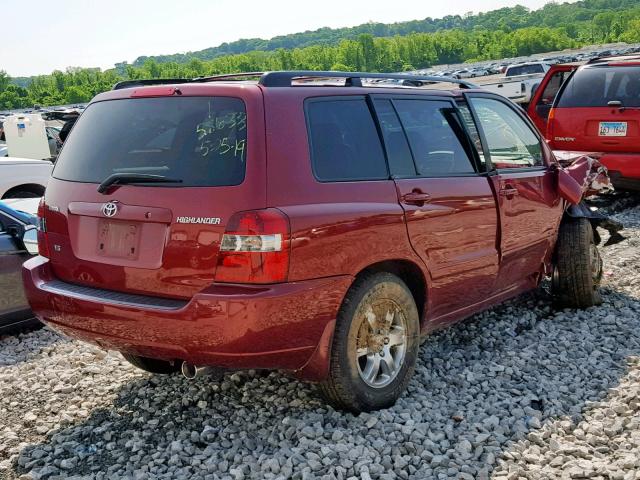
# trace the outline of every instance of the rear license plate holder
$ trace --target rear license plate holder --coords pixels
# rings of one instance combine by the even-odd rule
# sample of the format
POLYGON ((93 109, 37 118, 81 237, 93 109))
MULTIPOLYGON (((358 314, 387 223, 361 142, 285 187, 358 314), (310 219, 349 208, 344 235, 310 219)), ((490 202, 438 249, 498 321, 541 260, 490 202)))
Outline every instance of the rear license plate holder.
POLYGON ((623 137, 627 136, 627 122, 599 122, 599 136, 606 137, 623 137))
POLYGON ((130 222, 101 219, 98 226, 98 239, 97 254, 104 257, 121 258, 132 260, 138 259, 139 251, 140 224, 130 222))

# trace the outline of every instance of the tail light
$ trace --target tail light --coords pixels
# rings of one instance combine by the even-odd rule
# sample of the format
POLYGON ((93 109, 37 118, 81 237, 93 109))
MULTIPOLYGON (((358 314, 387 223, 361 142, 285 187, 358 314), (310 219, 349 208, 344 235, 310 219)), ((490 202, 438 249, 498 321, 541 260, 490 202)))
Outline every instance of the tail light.
POLYGON ((270 209, 240 212, 233 215, 229 221, 225 232, 222 238, 215 277, 215 282, 228 283, 252 283, 259 284, 276 283, 286 281, 288 275, 290 255, 290 226, 288 217, 278 209, 270 209))
POLYGON ((547 119, 547 126, 546 135, 547 139, 551 142, 553 141, 553 124, 555 116, 555 108, 551 108, 549 111, 547 119))
POLYGON ((50 254, 48 246, 47 236, 46 219, 45 213, 47 209, 44 198, 44 196, 40 201, 37 209, 38 225, 37 227, 38 231, 37 235, 38 239, 38 251, 39 255, 44 257, 49 258, 50 254))

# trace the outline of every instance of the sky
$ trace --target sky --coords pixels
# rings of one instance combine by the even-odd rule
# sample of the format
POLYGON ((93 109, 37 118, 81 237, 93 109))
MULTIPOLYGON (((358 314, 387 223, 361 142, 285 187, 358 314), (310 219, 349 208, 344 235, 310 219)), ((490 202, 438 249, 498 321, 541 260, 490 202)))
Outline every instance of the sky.
POLYGON ((49 73, 69 67, 89 67, 112 68, 116 62, 135 60, 138 56, 180 53, 199 50, 243 38, 265 38, 324 27, 340 27, 353 26, 371 21, 387 23, 483 11, 520 4, 532 9, 541 7, 550 0, 388 0, 367 2, 338 0, 260 0, 111 0, 107 1, 81 0, 0 0, 0 23, 2 34, 0 45, 0 69, 15 77, 49 73))

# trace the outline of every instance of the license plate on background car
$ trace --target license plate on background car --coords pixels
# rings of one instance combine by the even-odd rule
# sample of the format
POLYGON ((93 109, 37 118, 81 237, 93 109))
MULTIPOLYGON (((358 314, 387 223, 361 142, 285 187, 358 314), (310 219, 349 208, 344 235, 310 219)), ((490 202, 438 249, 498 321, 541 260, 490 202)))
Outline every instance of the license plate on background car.
POLYGON ((600 122, 599 127, 599 136, 627 136, 627 122, 600 122))
POLYGON ((99 255, 110 257, 133 259, 138 259, 139 241, 139 225, 118 221, 101 220, 99 224, 98 241, 97 250, 99 255))

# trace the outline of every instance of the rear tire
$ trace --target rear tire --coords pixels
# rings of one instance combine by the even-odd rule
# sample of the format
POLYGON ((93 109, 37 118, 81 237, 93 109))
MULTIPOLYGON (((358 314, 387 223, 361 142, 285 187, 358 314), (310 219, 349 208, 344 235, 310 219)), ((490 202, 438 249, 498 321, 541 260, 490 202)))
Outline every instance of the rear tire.
POLYGON ((329 403, 336 408, 358 413, 391 407, 405 390, 414 371, 419 347, 419 316, 413 296, 403 281, 393 274, 382 272, 365 275, 356 280, 346 295, 337 317, 331 352, 329 378, 320 385, 320 390, 329 403))
POLYGON ((163 360, 149 358, 121 352, 122 355, 129 363, 138 368, 154 374, 172 374, 180 371, 180 366, 178 362, 171 362, 163 360))
POLYGON ((560 226, 556 250, 556 261, 552 281, 553 291, 556 303, 559 307, 586 308, 602 303, 602 298, 598 289, 602 276, 602 261, 596 246, 592 226, 586 218, 565 218, 560 226))

